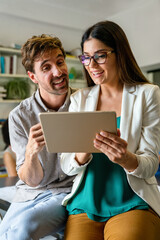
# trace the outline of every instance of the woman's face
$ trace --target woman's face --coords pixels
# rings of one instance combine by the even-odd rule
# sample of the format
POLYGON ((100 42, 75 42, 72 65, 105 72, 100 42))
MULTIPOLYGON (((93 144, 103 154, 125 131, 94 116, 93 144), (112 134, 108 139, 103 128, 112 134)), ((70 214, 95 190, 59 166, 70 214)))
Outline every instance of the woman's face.
MULTIPOLYGON (((95 84, 110 84, 112 85, 116 83, 117 80, 118 82, 118 72, 117 67, 116 56, 114 52, 108 54, 106 59, 105 62, 105 63, 100 64, 96 63, 94 59, 92 57, 88 66, 85 66, 85 67, 95 84)), ((99 56, 105 52, 115 50, 107 46, 99 40, 98 40, 94 38, 90 38, 84 42, 83 50, 84 50, 83 54, 88 56, 91 57, 98 53, 99 56)))

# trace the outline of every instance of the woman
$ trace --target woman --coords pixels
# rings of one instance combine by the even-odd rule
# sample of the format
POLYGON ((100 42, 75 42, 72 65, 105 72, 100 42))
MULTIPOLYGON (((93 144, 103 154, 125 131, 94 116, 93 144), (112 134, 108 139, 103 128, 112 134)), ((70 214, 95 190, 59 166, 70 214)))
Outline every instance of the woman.
POLYGON ((77 174, 71 193, 63 200, 63 205, 66 205, 69 215, 66 227, 65 238, 67 240, 75 239, 78 240, 135 240, 139 239, 143 240, 156 240, 160 235, 160 193, 159 193, 156 180, 154 176, 158 168, 158 152, 160 148, 160 95, 158 86, 150 84, 143 75, 134 57, 125 34, 121 28, 115 23, 108 21, 96 23, 83 34, 81 46, 83 54, 79 57, 85 68, 89 88, 80 90, 71 96, 71 100, 70 111, 115 111, 117 115, 118 134, 116 135, 103 131, 96 134, 93 144, 101 153, 63 153, 61 156, 61 163, 63 171, 69 175, 77 174))

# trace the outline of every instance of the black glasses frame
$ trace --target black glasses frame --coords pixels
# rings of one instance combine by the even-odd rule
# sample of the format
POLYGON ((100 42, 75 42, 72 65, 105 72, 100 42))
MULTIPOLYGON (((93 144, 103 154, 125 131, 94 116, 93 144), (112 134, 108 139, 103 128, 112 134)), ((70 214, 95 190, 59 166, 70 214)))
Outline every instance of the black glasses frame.
POLYGON ((93 54, 95 55, 89 57, 90 56, 87 56, 89 61, 88 64, 83 63, 83 59, 81 59, 87 55, 80 55, 78 56, 81 62, 84 66, 89 66, 89 65, 91 61, 92 58, 97 64, 104 64, 109 54, 114 53, 112 52, 116 52, 113 50, 109 50, 111 51, 106 51, 98 52, 104 54, 105 52, 106 56, 103 63, 98 63, 96 59, 95 60, 95 56, 97 54, 93 54))

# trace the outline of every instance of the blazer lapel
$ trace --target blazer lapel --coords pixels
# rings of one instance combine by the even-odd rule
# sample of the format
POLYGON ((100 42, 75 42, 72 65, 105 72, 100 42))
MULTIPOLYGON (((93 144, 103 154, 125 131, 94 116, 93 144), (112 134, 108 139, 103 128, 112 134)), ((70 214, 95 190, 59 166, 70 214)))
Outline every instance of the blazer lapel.
MULTIPOLYGON (((136 88, 135 86, 129 87, 131 86, 124 86, 122 98, 122 103, 121 116, 120 127, 121 137, 124 139, 128 142, 129 135, 130 131, 131 119, 132 121, 133 108, 136 95, 136 88)), ((98 102, 100 87, 99 85, 95 85, 91 90, 86 99, 85 107, 85 111, 96 111, 98 102)))
POLYGON ((91 90, 87 97, 85 107, 85 111, 96 111, 98 102, 100 87, 99 85, 95 85, 91 90))
POLYGON ((123 93, 122 97, 122 101, 121 118, 120 127, 121 137, 127 141, 128 142, 129 135, 131 122, 132 118, 133 111, 133 107, 135 99, 136 86, 135 88, 135 86, 129 87, 131 86, 126 86, 124 85, 123 93))

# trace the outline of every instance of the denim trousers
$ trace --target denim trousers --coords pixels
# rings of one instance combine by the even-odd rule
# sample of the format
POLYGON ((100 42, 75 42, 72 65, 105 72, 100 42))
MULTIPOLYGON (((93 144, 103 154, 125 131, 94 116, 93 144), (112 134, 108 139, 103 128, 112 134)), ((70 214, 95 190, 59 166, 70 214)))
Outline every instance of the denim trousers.
POLYGON ((3 240, 39 240, 39 239, 49 235, 53 235, 60 231, 64 229, 67 218, 67 212, 64 206, 61 205, 61 203, 66 194, 64 193, 53 195, 51 191, 47 190, 39 195, 33 200, 28 201, 24 202, 13 202, 5 215, 3 220, 0 226, 0 239, 3 240))

